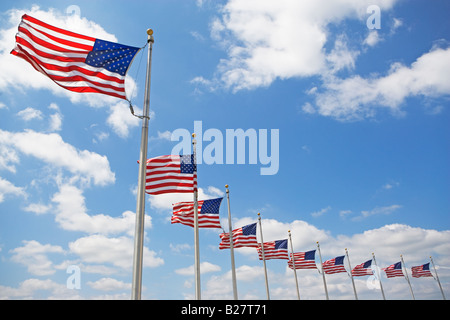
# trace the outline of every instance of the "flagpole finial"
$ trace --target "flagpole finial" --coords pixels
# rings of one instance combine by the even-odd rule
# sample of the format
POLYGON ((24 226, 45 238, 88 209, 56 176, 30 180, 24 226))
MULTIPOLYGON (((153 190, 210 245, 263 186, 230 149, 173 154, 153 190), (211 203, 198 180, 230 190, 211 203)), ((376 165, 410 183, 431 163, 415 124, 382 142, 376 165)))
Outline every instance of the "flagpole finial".
POLYGON ((259 216, 260 216, 260 213, 256 214, 259 216))
POLYGON ((226 183, 225 188, 229 189, 227 188, 229 187, 228 184, 227 185, 226 183))
POLYGON ((147 28, 147 33, 149 36, 153 35, 153 29, 149 28, 148 30, 147 28))

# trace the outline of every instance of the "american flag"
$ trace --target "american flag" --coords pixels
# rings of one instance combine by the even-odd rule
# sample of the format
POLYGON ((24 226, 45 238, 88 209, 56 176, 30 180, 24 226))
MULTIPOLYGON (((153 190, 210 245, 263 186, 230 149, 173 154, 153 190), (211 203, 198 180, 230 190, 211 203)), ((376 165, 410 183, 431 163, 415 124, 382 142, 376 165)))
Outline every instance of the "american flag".
POLYGON ((356 266, 352 271, 352 276, 360 276, 373 275, 373 272, 371 267, 372 261, 372 259, 361 264, 356 266))
MULTIPOLYGON (((257 223, 253 223, 236 229, 232 231, 233 243, 233 248, 250 247, 257 247, 258 245, 256 237, 256 233, 257 223)), ((219 249, 230 249, 230 241, 229 232, 220 234, 221 241, 219 245, 219 249)))
MULTIPOLYGON (((219 211, 221 202, 223 198, 219 198, 215 199, 205 200, 198 201, 198 228, 221 228, 219 217, 219 211)), ((180 202, 173 205, 173 214, 171 218, 171 224, 180 223, 189 226, 194 227, 194 202, 180 202)))
POLYGON ((430 271, 430 263, 427 263, 420 266, 416 266, 411 268, 412 273, 412 277, 418 278, 421 277, 431 277, 433 276, 430 271))
MULTIPOLYGON (((293 254, 293 257, 295 261, 295 269, 316 269, 315 256, 315 251, 317 250, 310 250, 312 251, 302 252, 298 252, 293 254)), ((291 253, 291 258, 288 262, 288 264, 289 268, 293 269, 292 257, 291 253)))
POLYGON ((404 277, 403 271, 402 268, 402 264, 401 262, 397 262, 397 263, 391 265, 381 270, 385 271, 387 278, 398 277, 404 277))
POLYGON ((169 193, 193 193, 197 188, 197 174, 196 165, 194 162, 194 155, 166 155, 153 158, 147 160, 146 183, 146 192, 153 195, 169 193))
MULTIPOLYGON (((284 259, 288 260, 287 238, 283 240, 279 240, 268 242, 264 242, 264 260, 277 259, 284 259)), ((259 260, 263 260, 262 253, 261 244, 258 243, 258 247, 257 249, 259 257, 259 260)))
POLYGON ((345 256, 340 256, 335 258, 328 260, 323 263, 323 270, 326 274, 330 274, 346 272, 346 270, 344 266, 344 260, 345 256))
POLYGON ((23 59, 29 63, 38 71, 47 76, 57 84, 65 89, 76 92, 92 92, 104 94, 120 98, 126 100, 125 85, 125 76, 131 63, 139 48, 124 45, 94 38, 55 27, 25 14, 21 19, 16 36, 16 46, 10 53, 23 59))

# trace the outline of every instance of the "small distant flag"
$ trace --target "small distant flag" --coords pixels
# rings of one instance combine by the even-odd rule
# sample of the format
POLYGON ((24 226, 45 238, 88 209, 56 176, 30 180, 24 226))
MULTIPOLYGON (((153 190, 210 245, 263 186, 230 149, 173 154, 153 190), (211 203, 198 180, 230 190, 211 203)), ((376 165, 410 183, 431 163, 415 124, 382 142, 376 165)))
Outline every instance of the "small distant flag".
POLYGON ((346 272, 346 270, 344 266, 344 260, 345 256, 340 256, 335 258, 328 260, 323 263, 323 269, 326 274, 332 274, 346 272))
MULTIPOLYGON (((264 260, 277 259, 284 259, 288 260, 287 238, 283 240, 279 240, 268 242, 264 242, 264 260)), ((263 260, 262 253, 261 244, 258 243, 258 247, 257 249, 259 257, 259 260, 263 260)))
MULTIPOLYGON (((250 247, 257 247, 258 245, 256 237, 256 231, 257 223, 253 223, 236 229, 232 231, 233 243, 233 248, 250 247)), ((230 241, 229 232, 220 234, 221 241, 219 245, 219 249, 230 249, 230 241)))
POLYGON ((387 278, 398 277, 404 277, 403 271, 402 268, 402 264, 401 262, 397 262, 397 263, 391 265, 381 270, 385 271, 387 278))
POLYGON ((420 266, 416 266, 411 268, 412 273, 412 277, 418 278, 421 277, 431 277, 433 276, 430 271, 430 263, 427 263, 420 266))
POLYGON ((147 160, 146 180, 146 192, 150 194, 155 195, 170 193, 193 193, 197 186, 197 170, 193 154, 189 155, 168 155, 152 158, 147 160))
MULTIPOLYGON (((219 217, 219 211, 221 202, 223 198, 219 198, 215 199, 205 200, 198 201, 198 228, 221 228, 219 217)), ((187 226, 194 227, 194 202, 180 202, 173 205, 173 214, 171 220, 172 224, 176 223, 180 223, 187 226)))
POLYGON ((361 264, 356 266, 352 271, 352 276, 360 276, 373 275, 373 272, 371 268, 372 260, 372 259, 361 264))
POLYGON ((120 98, 126 100, 125 85, 125 77, 129 67, 139 48, 128 46, 83 35, 55 27, 25 14, 21 19, 16 36, 16 46, 10 53, 23 59, 32 65, 34 69, 44 74, 60 86, 68 90, 76 92, 92 92, 104 94, 120 98))
MULTIPOLYGON (((298 252, 293 254, 293 257, 295 261, 295 269, 317 269, 317 267, 315 261, 315 254, 316 250, 310 250, 312 251, 302 252, 298 252)), ((288 262, 288 264, 289 268, 293 269, 292 255, 291 253, 291 258, 288 262)))

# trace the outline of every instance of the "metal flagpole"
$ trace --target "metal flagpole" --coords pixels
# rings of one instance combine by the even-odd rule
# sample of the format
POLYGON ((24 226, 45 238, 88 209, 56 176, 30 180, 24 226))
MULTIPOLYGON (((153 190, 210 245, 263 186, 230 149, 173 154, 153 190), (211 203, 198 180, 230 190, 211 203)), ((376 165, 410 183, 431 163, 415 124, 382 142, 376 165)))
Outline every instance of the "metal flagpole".
POLYGON ((236 279, 235 265, 234 252, 233 238, 232 231, 231 213, 230 208, 230 201, 228 185, 225 185, 227 197, 228 211, 229 234, 230 240, 230 246, 231 264, 232 276, 233 294, 234 300, 238 300, 237 288, 236 279))
POLYGON ((264 245, 262 229, 260 213, 258 213, 258 220, 260 228, 261 245, 261 249, 263 261, 265 277, 265 283, 266 289, 267 299, 270 300, 269 289, 268 285, 268 281, 266 265, 265 257, 264 252, 264 245))
POLYGON ((375 267, 375 272, 378 272, 378 275, 375 276, 378 277, 379 282, 382 294, 384 301, 385 299, 386 301, 384 292, 383 287, 381 281, 381 273, 379 272, 375 257, 374 253, 372 253, 373 258, 376 268, 375 267))
POLYGON ((288 230, 288 233, 290 244, 292 258, 292 262, 293 266, 295 280, 297 293, 298 300, 300 300, 300 296, 298 282, 296 271, 295 262, 294 252, 293 247, 291 235, 290 230, 288 230))
POLYGON ((440 290, 444 300, 446 300, 446 298, 443 291, 438 275, 436 270, 434 262, 431 256, 430 255, 430 259, 434 269, 436 275, 436 279, 438 283, 440 290))
POLYGON ((147 41, 149 45, 148 50, 146 77, 144 103, 142 122, 142 127, 140 151, 140 155, 138 183, 136 217, 133 266, 132 292, 131 297, 132 300, 141 300, 142 276, 143 254, 144 222, 145 212, 145 195, 146 173, 148 138, 149 110, 150 100, 151 69, 152 49, 154 41, 152 28, 147 30, 147 41))
POLYGON ((404 266, 405 272, 405 277, 408 283, 410 290, 413 300, 415 300, 415 298, 412 288, 408 275, 406 266, 404 262, 403 257, 404 256, 400 255, 401 259, 402 269, 404 266))
POLYGON ((352 279, 352 284, 355 296, 355 299, 358 300, 358 298, 355 285, 353 276, 351 272, 352 272, 352 269, 348 253, 347 248, 345 248, 345 250, 349 266, 351 281, 352 279))
MULTIPOLYGON (((194 181, 194 190, 193 194, 194 200, 194 244, 195 250, 194 248, 195 260, 194 264, 195 274, 195 292, 196 300, 201 300, 201 293, 200 270, 200 266, 199 243, 199 239, 198 216, 198 205, 197 176, 197 172, 193 171, 195 172, 194 181)), ((192 134, 193 140, 192 139, 193 149, 193 155, 195 167, 197 163, 196 158, 196 144, 195 133, 192 134)))
POLYGON ((320 242, 316 241, 319 254, 320 261, 321 267, 321 272, 322 274, 324 287, 326 296, 326 300, 329 300, 328 292, 326 283, 325 274, 324 269, 323 271, 323 266, 321 254, 319 243, 320 242))

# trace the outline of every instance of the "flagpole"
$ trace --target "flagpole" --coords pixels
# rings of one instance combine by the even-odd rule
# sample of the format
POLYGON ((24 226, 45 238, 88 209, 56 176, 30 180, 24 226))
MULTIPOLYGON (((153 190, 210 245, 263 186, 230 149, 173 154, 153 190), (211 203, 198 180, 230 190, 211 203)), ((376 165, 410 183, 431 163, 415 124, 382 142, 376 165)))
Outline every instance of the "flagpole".
POLYGON ((230 246, 231 264, 232 278, 233 294, 234 300, 238 300, 237 286, 236 281, 235 263, 234 254, 234 248, 232 230, 231 214, 230 205, 230 201, 228 185, 225 185, 227 197, 228 211, 229 234, 230 240, 230 246))
POLYGON ((325 274, 324 269, 323 271, 323 266, 321 254, 319 243, 320 242, 316 241, 319 254, 320 261, 321 267, 321 272, 322 274, 324 287, 326 296, 326 300, 329 300, 328 292, 326 283, 325 274))
POLYGON ((404 256, 400 255, 401 259, 402 269, 403 267, 404 266, 406 279, 408 283, 412 297, 413 300, 415 300, 415 298, 412 288, 408 275, 406 266, 404 262, 403 257, 404 256))
POLYGON ((345 250, 349 266, 351 281, 352 279, 352 284, 355 296, 355 300, 358 300, 358 298, 355 285, 354 280, 352 273, 352 269, 348 253, 347 248, 345 248, 345 250))
POLYGON ((265 257, 264 252, 264 244, 263 237, 261 220, 260 213, 258 213, 258 220, 260 228, 261 245, 261 249, 263 261, 265 277, 265 282, 267 299, 270 300, 269 289, 268 285, 268 281, 266 265, 265 257))
POLYGON ((296 272, 295 261, 294 253, 292 240, 290 230, 288 230, 288 233, 290 244, 292 258, 292 262, 293 266, 295 280, 296 286, 296 288, 298 300, 300 300, 300 296, 298 282, 297 276, 296 272))
POLYGON ((434 269, 436 275, 436 279, 438 283, 440 290, 444 300, 446 300, 446 298, 443 291, 438 275, 436 270, 434 262, 431 256, 430 257, 431 262, 433 266, 433 270, 434 269))
POLYGON ((384 301, 385 299, 386 301, 384 292, 383 287, 381 281, 381 272, 379 272, 378 271, 378 267, 376 261, 374 253, 372 253, 373 259, 376 267, 375 272, 378 272, 378 276, 378 278, 382 294, 384 301))
POLYGON ((142 119, 142 126, 140 152, 137 199, 136 213, 135 236, 134 246, 133 267, 132 292, 131 297, 132 300, 141 300, 142 278, 143 254, 144 223, 145 211, 145 195, 146 173, 148 138, 149 110, 150 100, 151 71, 152 49, 154 41, 153 32, 152 28, 147 30, 148 53, 145 89, 143 114, 142 119))
MULTIPOLYGON (((201 300, 201 292, 200 271, 200 267, 199 244, 199 239, 198 216, 198 202, 197 173, 195 168, 194 170, 195 174, 194 179, 194 190, 193 194, 194 200, 194 244, 195 250, 194 248, 195 260, 194 264, 195 274, 195 292, 196 300, 201 300)), ((196 145, 195 132, 192 135, 194 166, 197 164, 196 157, 196 145)))

